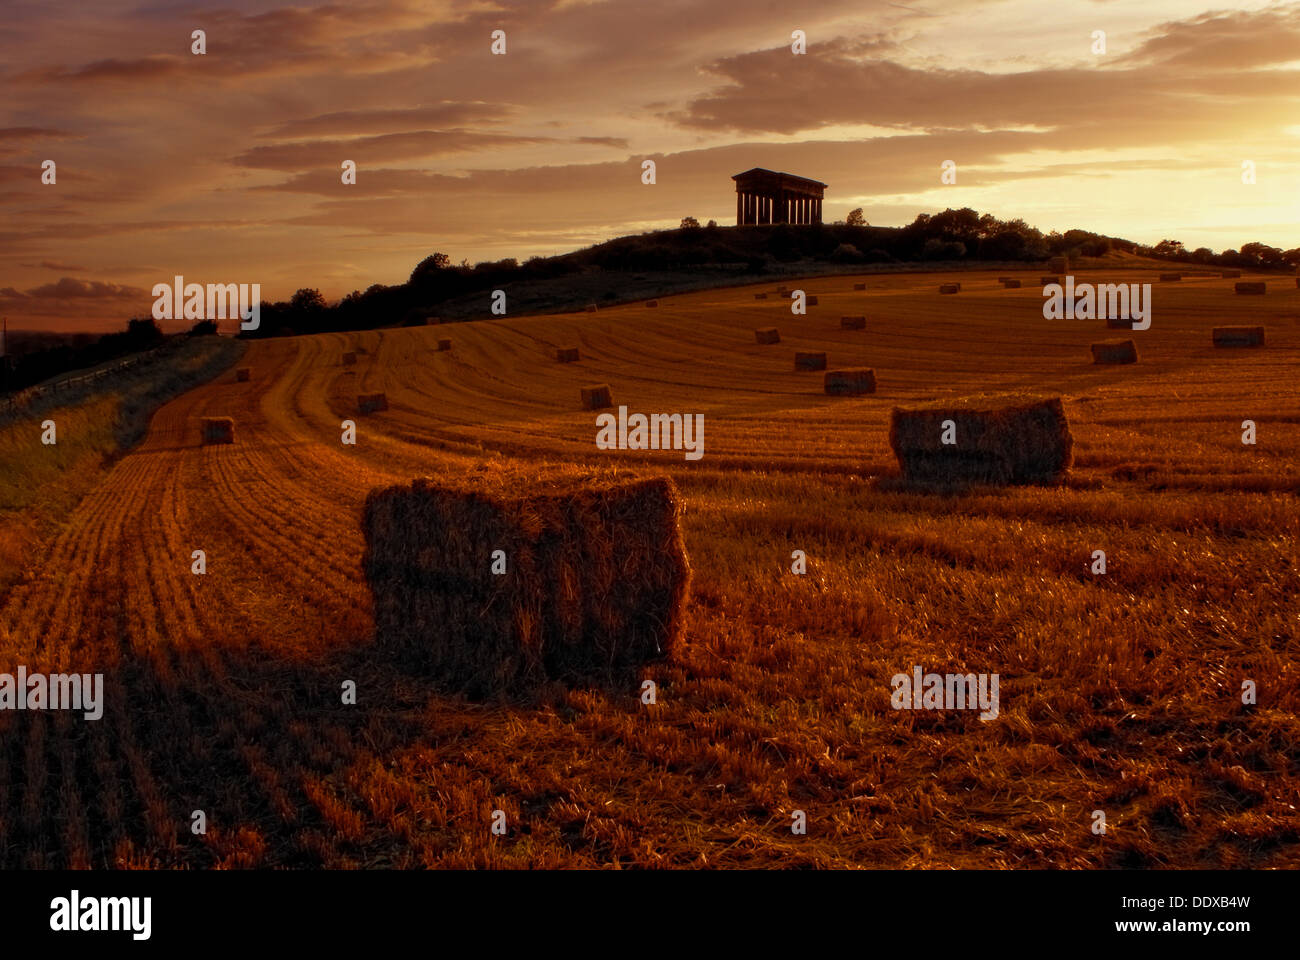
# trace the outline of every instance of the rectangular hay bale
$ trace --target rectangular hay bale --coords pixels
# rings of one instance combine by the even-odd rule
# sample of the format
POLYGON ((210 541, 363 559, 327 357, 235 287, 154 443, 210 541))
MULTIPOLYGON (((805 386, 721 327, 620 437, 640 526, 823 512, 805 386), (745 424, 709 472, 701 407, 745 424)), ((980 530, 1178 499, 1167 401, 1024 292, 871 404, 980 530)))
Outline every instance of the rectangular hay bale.
POLYGON ((357 362, 357 354, 353 351, 348 351, 343 353, 341 359, 342 365, 347 366, 355 365, 357 362))
POLYGON ((960 283, 948 283, 939 285, 939 292, 942 294, 955 294, 959 292, 961 288, 960 283))
POLYGON ((1237 278, 1241 276, 1241 270, 1228 270, 1221 272, 1221 277, 1226 279, 1231 278, 1237 278))
POLYGON ((850 330, 864 330, 866 326, 866 316, 841 316, 840 321, 841 329, 850 330))
POLYGON ((767 293, 756 293, 753 295, 755 300, 767 300, 767 293))
POLYGON ((866 282, 860 283, 853 283, 853 291, 865 291, 867 288, 866 282))
POLYGON ((612 406, 612 394, 611 387, 607 384, 598 384, 580 387, 581 402, 584 409, 592 410, 606 408, 612 406))
POLYGON ((1266 286, 1265 282, 1259 281, 1243 281, 1235 284, 1235 293, 1240 294, 1246 294, 1261 295, 1266 293, 1266 286))
POLYGON ((1060 276, 1042 276, 1038 282, 1043 285, 1054 284, 1060 284, 1060 276))
POLYGON ((251 382, 251 368, 247 367, 241 367, 236 369, 236 382, 251 382))
POLYGON ((874 370, 870 368, 846 368, 826 372, 824 379, 824 390, 827 395, 838 396, 848 396, 875 393, 876 381, 874 370))
POLYGON ((448 338, 441 338, 437 340, 437 350, 441 352, 446 351, 450 351, 452 348, 452 341, 448 338))
POLYGON ((755 339, 758 344, 775 344, 780 342, 780 337, 778 328, 774 327, 767 327, 754 329, 755 339))
POLYGON ((648 308, 655 308, 659 305, 657 299, 647 301, 645 305, 648 308))
POLYGON ((1094 364, 1127 364, 1137 362, 1138 357, 1135 342, 1131 339, 1116 338, 1106 340, 1091 344, 1091 351, 1094 364))
POLYGON ((1161 273, 1158 279, 1162 282, 1174 282, 1181 281, 1182 277, 1182 273, 1161 273))
POLYGON ((1021 288, 1021 282, 1019 279, 1007 278, 1002 281, 1004 288, 1010 289, 1015 288, 1021 288))
POLYGON ((1073 441, 1060 397, 1017 395, 1013 396, 980 396, 941 401, 892 410, 890 441, 907 484, 948 487, 975 484, 1022 484, 1060 481, 1072 462, 1073 441), (944 444, 945 421, 952 421, 955 444, 944 444))
POLYGON ((597 304, 593 303, 588 303, 585 308, 586 312, 597 312, 597 304))
POLYGON ((560 362, 574 362, 580 359, 579 347, 574 346, 568 347, 560 347, 556 349, 556 360, 560 362))
POLYGON ((814 306, 818 305, 818 299, 817 295, 806 295, 806 302, 805 300, 807 306, 814 306))
POLYGON ((388 410, 388 402, 385 393, 381 392, 358 395, 357 401, 358 409, 361 414, 365 414, 388 410))
POLYGON ((1112 329, 1117 329, 1132 330, 1134 321, 1130 318, 1108 315, 1106 319, 1106 327, 1112 329))
POLYGON ((366 545, 362 565, 373 594, 376 643, 400 662, 430 676, 438 686, 479 698, 498 693, 522 693, 544 684, 610 683, 634 689, 638 669, 646 662, 670 656, 682 633, 691 572, 681 532, 682 500, 672 479, 573 467, 514 471, 484 466, 466 477, 425 478, 369 492, 362 519, 366 545))
POLYGON ((825 352, 796 352, 794 362, 796 369, 807 370, 825 370, 827 365, 827 356, 825 352))
POLYGON ((1222 326, 1213 328, 1212 339, 1215 347, 1261 347, 1265 345, 1265 328, 1261 326, 1222 326))
POLYGON ((229 417, 202 417, 201 421, 202 445, 219 444, 232 444, 234 440, 234 420, 229 417))

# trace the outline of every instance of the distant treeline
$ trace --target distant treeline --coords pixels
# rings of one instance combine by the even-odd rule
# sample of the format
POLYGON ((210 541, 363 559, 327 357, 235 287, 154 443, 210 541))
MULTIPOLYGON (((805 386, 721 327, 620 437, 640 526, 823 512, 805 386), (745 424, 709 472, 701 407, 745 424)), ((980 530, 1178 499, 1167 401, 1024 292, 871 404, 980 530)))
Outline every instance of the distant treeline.
POLYGON ((1288 269, 1300 261, 1300 250, 1283 251, 1255 243, 1219 254, 1203 248, 1189 253, 1176 241, 1164 241, 1152 248, 1083 230, 1044 234, 1020 219, 1004 220, 968 208, 921 215, 903 228, 869 226, 855 210, 850 223, 721 227, 712 222, 702 228, 694 218, 684 218, 682 228, 619 238, 561 256, 453 265, 448 255, 438 252, 420 261, 405 284, 390 286, 377 284, 329 305, 316 288, 301 288, 290 300, 262 304, 260 329, 240 336, 261 337, 422 324, 448 300, 505 287, 512 282, 546 280, 594 272, 742 270, 759 275, 793 262, 859 264, 937 261, 1042 261, 1054 256, 1099 257, 1115 249, 1137 255, 1243 268, 1288 269))
MULTIPOLYGON (((124 356, 153 348, 163 342, 165 336, 152 318, 129 320, 125 330, 90 339, 82 335, 64 338, 51 337, 55 344, 0 358, 0 392, 14 392, 71 371, 95 366, 124 356)), ((195 326, 195 332, 216 332, 216 324, 202 323, 195 326)))

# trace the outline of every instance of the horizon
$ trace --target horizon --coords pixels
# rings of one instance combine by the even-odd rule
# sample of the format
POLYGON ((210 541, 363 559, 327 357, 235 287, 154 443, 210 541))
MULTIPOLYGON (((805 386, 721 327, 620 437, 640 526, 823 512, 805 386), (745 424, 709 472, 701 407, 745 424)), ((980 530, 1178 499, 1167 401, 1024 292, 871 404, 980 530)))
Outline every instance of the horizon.
POLYGON ((332 303, 356 288, 402 283, 425 255, 444 251, 455 263, 560 255, 620 237, 675 227, 686 215, 730 227, 735 219, 734 173, 761 166, 827 182, 823 220, 836 222, 860 206, 871 226, 903 227, 919 214, 966 207, 1048 231, 1082 229, 1147 245, 1170 239, 1220 252, 1253 242, 1295 247, 1300 128, 1287 117, 1300 85, 1300 3, 1154 4, 1133 11, 1098 2, 1055 11, 1046 25, 1032 2, 1010 0, 982 6, 825 3, 794 15, 777 3, 641 8, 632 3, 528 3, 466 14, 395 0, 342 9, 325 4, 228 3, 219 9, 170 4, 143 8, 119 0, 73 15, 32 2, 14 3, 4 79, 13 92, 0 119, 0 171, 8 230, 0 234, 0 311, 15 331, 109 331, 150 310, 152 285, 179 274, 200 283, 258 282, 268 302, 314 286, 332 303), (656 184, 641 183, 641 163, 656 162, 656 184), (790 49, 793 30, 807 33, 806 54, 790 49), (344 160, 357 163, 355 185, 341 182, 344 160), (956 163, 956 184, 939 182, 946 160, 956 163), (497 29, 506 31, 505 55, 490 52, 497 29), (191 53, 195 29, 204 29, 205 54, 191 53), (56 162, 56 183, 41 183, 46 160, 56 162))

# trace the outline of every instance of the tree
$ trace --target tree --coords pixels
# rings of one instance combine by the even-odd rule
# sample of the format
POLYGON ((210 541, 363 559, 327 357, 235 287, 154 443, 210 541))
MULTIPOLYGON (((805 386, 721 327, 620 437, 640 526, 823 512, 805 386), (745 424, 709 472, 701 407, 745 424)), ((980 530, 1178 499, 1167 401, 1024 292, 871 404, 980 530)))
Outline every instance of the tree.
POLYGON ((862 208, 855 208, 847 214, 846 225, 851 226, 867 226, 862 208))
POLYGON ((413 282, 435 271, 450 267, 450 257, 443 253, 436 252, 421 261, 413 270, 409 280, 413 282))
POLYGON ((189 332, 189 336, 194 336, 215 335, 218 331, 218 326, 215 320, 201 320, 194 324, 189 332))
POLYGON ((691 216, 687 216, 682 219, 680 225, 680 229, 698 229, 700 225, 697 219, 691 216))
POLYGON ((324 310, 327 304, 319 290, 314 288, 300 288, 291 298, 289 305, 294 312, 307 313, 312 313, 324 310))

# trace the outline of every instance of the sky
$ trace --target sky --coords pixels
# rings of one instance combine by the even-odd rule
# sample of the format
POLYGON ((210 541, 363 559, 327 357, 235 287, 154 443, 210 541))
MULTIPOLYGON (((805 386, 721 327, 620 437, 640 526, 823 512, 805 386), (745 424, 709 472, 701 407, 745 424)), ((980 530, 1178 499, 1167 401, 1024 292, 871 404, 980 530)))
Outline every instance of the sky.
POLYGON ((421 259, 437 250, 460 262, 561 253, 626 234, 676 226, 684 216, 735 223, 734 174, 759 165, 825 181, 824 220, 842 219, 858 206, 872 225, 904 225, 921 213, 963 206, 1050 230, 1080 228, 1151 244, 1168 238, 1221 251, 1253 240, 1292 249, 1300 238, 1300 2, 1201 3, 1197 0, 823 0, 386 0, 328 3, 0 0, 0 312, 12 328, 109 329, 151 310, 155 282, 261 283, 262 299, 284 299, 300 287, 316 287, 330 300, 374 283, 402 283, 421 259), (946 160, 956 163, 956 184, 940 183, 946 160), (206 54, 192 53, 194 30, 205 31, 206 54), (646 159, 656 161, 655 184, 641 182, 646 159), (341 182, 346 160, 356 162, 355 185, 341 182), (496 30, 505 32, 505 54, 491 53, 496 30), (796 29, 806 35, 806 53, 791 51, 796 29), (55 183, 42 183, 42 164, 53 160, 55 183), (1253 164, 1255 183, 1242 182, 1245 161, 1253 164))

